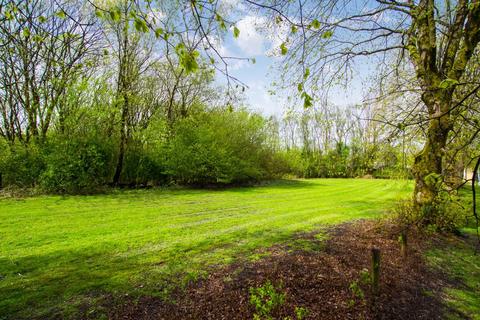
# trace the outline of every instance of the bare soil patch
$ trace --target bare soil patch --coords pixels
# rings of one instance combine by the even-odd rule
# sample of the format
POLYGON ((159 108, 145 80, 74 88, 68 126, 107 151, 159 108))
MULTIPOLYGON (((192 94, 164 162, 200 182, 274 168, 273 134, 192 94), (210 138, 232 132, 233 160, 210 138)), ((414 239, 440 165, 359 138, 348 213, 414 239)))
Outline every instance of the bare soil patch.
POLYGON ((409 233, 408 254, 406 258, 402 257, 398 240, 398 230, 384 221, 360 221, 334 227, 328 231, 329 236, 328 240, 320 240, 315 237, 315 233, 297 235, 297 239, 310 244, 307 250, 290 245, 275 246, 267 250, 269 255, 255 262, 240 262, 211 271, 208 277, 189 285, 186 289, 174 293, 170 303, 156 297, 143 297, 139 299, 122 299, 121 303, 110 301, 105 303, 109 319, 252 319, 255 309, 249 302, 249 288, 260 286, 269 280, 286 295, 285 303, 272 313, 274 319, 295 318, 295 307, 305 307, 308 311, 307 319, 441 319, 444 307, 438 297, 440 290, 447 280, 444 275, 428 270, 421 253, 427 248, 428 239, 415 232, 409 233), (381 272, 379 293, 375 300, 371 293, 370 284, 360 280, 366 269, 371 270, 371 247, 381 248, 381 272), (363 294, 363 298, 353 292, 351 285, 356 281, 363 294))

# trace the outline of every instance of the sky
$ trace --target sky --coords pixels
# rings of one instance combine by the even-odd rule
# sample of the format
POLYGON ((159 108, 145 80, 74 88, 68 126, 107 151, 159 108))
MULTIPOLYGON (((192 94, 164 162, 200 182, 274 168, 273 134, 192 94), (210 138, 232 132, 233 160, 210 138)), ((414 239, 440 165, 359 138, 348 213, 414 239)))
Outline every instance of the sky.
MULTIPOLYGON (((278 62, 280 62, 278 55, 279 47, 282 42, 279 37, 268 37, 260 30, 259 23, 259 18, 252 15, 246 14, 236 24, 240 32, 238 38, 234 38, 231 31, 221 44, 220 51, 224 56, 230 56, 248 58, 253 58, 256 60, 255 64, 244 60, 231 60, 229 64, 229 71, 231 75, 237 78, 247 85, 245 93, 247 105, 253 110, 260 112, 267 116, 274 115, 281 116, 289 106, 286 97, 281 95, 276 95, 272 96, 269 92, 272 88, 272 82, 277 81, 280 75, 278 69, 278 62)), ((362 103, 363 91, 361 76, 370 66, 366 65, 362 65, 358 71, 358 75, 354 80, 350 82, 348 88, 336 88, 330 98, 329 103, 342 106, 362 103)), ((221 82, 225 80, 223 75, 217 74, 218 80, 221 82)), ((296 83, 291 85, 296 87, 296 83)))

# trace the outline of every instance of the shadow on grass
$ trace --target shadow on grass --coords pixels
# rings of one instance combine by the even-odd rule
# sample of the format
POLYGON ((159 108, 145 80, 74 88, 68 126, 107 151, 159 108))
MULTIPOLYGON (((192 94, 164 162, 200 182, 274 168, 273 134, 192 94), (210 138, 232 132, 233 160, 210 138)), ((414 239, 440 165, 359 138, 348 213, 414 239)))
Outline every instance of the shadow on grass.
POLYGON ((465 239, 455 238, 443 241, 437 244, 435 249, 431 250, 427 255, 429 263, 438 271, 446 274, 450 281, 447 284, 443 291, 444 299, 446 303, 448 319, 467 319, 480 320, 480 256, 474 252, 474 244, 471 236, 465 239))
POLYGON ((258 191, 262 189, 263 187, 267 187, 271 189, 285 190, 292 189, 297 189, 317 187, 326 187, 329 185, 323 182, 321 183, 318 181, 316 182, 308 180, 303 180, 297 179, 293 180, 287 179, 281 179, 277 180, 269 181, 252 185, 238 186, 221 189, 216 190, 227 190, 237 192, 258 191))
POLYGON ((55 313, 64 312, 65 304, 75 304, 74 298, 81 294, 106 291, 113 291, 121 287, 122 283, 117 282, 116 275, 141 268, 139 261, 117 257, 101 252, 92 252, 88 249, 83 251, 57 251, 53 253, 41 255, 34 255, 15 259, 14 261, 4 258, 0 259, 0 272, 4 278, 0 281, 0 319, 54 318, 55 313))
POLYGON ((227 237, 207 238, 188 245, 174 245, 166 249, 145 253, 141 251, 144 247, 120 250, 113 247, 104 247, 102 251, 86 248, 82 250, 61 250, 47 254, 27 256, 12 260, 0 257, 0 319, 54 319, 77 318, 79 309, 95 308, 96 302, 108 295, 120 298, 126 293, 131 297, 139 297, 143 295, 166 297, 173 290, 184 287, 190 282, 206 275, 211 267, 228 263, 244 258, 255 253, 255 249, 271 246, 275 243, 290 239, 291 233, 285 231, 263 230, 254 232, 237 231, 227 237), (248 242, 232 242, 232 237, 238 239, 248 238, 248 242))
MULTIPOLYGON (((120 296, 126 293, 131 294, 162 295, 171 288, 202 275, 212 264, 223 264, 252 253, 254 249, 268 246, 287 239, 292 233, 286 229, 260 225, 261 230, 255 231, 249 229, 248 222, 245 226, 235 226, 224 229, 225 233, 215 233, 216 229, 203 239, 201 235, 193 237, 191 242, 182 242, 181 235, 177 243, 165 243, 154 241, 143 245, 135 244, 135 239, 129 239, 129 243, 101 242, 78 249, 65 249, 33 255, 28 249, 24 255, 14 259, 10 259, 2 253, 0 257, 0 319, 14 319, 51 318, 56 314, 60 314, 59 318, 69 318, 62 315, 68 312, 74 313, 77 306, 96 299, 106 293, 120 296)), ((301 188, 321 188, 331 186, 329 181, 281 180, 265 185, 265 190, 297 190, 301 188)), ((337 217, 333 217, 328 221, 334 222, 364 216, 363 211, 357 211, 337 217)), ((121 198, 123 203, 127 201, 130 194, 121 192, 95 199, 102 202, 109 196, 121 198)), ((344 205, 352 207, 370 207, 373 201, 350 202, 345 201, 344 205)), ((230 192, 259 192, 263 187, 232 188, 230 192)), ((167 197, 178 191, 165 189, 167 197)), ((184 195, 186 190, 177 190, 184 195)), ((317 218, 312 214, 311 219, 317 218)))
POLYGON ((168 188, 162 190, 174 190, 178 189, 183 190, 187 189, 196 190, 223 191, 227 190, 241 192, 261 189, 263 187, 275 188, 280 189, 295 189, 307 187, 318 186, 326 186, 326 184, 315 183, 311 181, 304 180, 298 179, 278 179, 274 180, 269 180, 258 182, 247 183, 227 184, 198 184, 168 188))

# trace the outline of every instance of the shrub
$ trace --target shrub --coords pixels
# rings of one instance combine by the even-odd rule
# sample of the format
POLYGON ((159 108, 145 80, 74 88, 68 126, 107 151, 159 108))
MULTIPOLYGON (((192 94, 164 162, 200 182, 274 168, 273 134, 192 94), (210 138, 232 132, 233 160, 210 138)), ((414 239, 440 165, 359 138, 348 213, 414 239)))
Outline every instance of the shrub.
MULTIPOLYGON (((433 211, 434 215, 430 218, 431 220, 430 224, 439 231, 457 232, 461 226, 464 226, 467 219, 467 209, 463 207, 458 196, 452 193, 445 191, 441 191, 438 195, 434 205, 433 211)), ((421 212, 422 216, 428 215, 430 213, 425 213, 421 212)))
POLYGON ((16 143, 12 145, 9 145, 4 142, 0 147, 0 171, 2 174, 2 184, 5 186, 14 186, 24 188, 28 188, 35 187, 39 180, 40 175, 45 168, 45 160, 39 145, 32 143, 25 145, 21 143, 16 143))
POLYGON ((77 193, 92 192, 107 183, 111 175, 111 162, 112 156, 111 147, 107 142, 86 138, 79 138, 75 139, 64 137, 59 137, 53 139, 48 148, 49 153, 46 159, 46 168, 41 177, 41 185, 44 190, 49 192, 68 193, 77 193))
POLYGON ((165 121, 160 118, 154 118, 146 128, 141 129, 134 131, 131 138, 127 144, 121 181, 135 186, 157 185, 169 183, 170 178, 167 174, 166 160, 168 156, 167 151, 168 128, 165 121))
POLYGON ((404 200, 397 203, 393 210, 399 226, 409 228, 407 227, 413 226, 428 227, 427 231, 443 231, 456 232, 460 227, 464 225, 468 215, 465 208, 462 205, 458 196, 449 193, 445 191, 441 191, 433 206, 425 206, 420 210, 416 208, 411 200, 404 200))
POLYGON ((165 184, 169 179, 165 172, 166 171, 165 162, 165 155, 160 152, 156 152, 149 148, 156 148, 150 144, 146 146, 139 143, 130 143, 127 147, 125 156, 122 176, 121 180, 131 185, 138 186, 154 185, 165 184))
POLYGON ((264 131, 264 121, 262 117, 250 114, 245 111, 212 111, 206 112, 202 111, 178 122, 174 129, 174 136, 169 143, 168 151, 167 172, 176 180, 181 183, 206 185, 211 184, 222 184, 241 183, 255 181, 269 177, 271 174, 268 167, 268 157, 271 151, 266 144, 266 135, 264 131))

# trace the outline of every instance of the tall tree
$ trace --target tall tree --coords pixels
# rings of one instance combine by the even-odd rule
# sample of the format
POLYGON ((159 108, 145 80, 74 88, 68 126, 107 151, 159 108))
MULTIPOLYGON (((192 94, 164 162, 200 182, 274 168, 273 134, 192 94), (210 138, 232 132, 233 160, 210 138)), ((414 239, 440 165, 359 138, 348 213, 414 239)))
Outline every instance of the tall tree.
POLYGON ((141 27, 135 26, 135 21, 131 21, 131 15, 136 9, 135 4, 131 1, 125 0, 117 3, 109 10, 114 13, 106 19, 112 34, 113 49, 117 67, 116 92, 115 103, 118 107, 120 115, 119 126, 119 143, 117 161, 112 181, 113 185, 118 185, 121 177, 127 144, 132 128, 131 114, 134 113, 134 109, 139 91, 137 87, 140 82, 142 74, 148 69, 151 64, 151 47, 145 44, 145 39, 142 32, 138 32, 141 27))
POLYGON ((0 134, 12 143, 16 140, 27 142, 32 138, 44 140, 55 118, 63 119, 64 108, 63 99, 68 88, 83 71, 85 61, 93 55, 100 33, 96 26, 93 13, 88 11, 82 3, 77 1, 54 1, 22 0, 20 1, 0 1, 1 16, 0 21, 0 134))
POLYGON ((356 68, 363 68, 370 63, 372 68, 384 75, 403 72, 404 61, 414 75, 411 80, 415 87, 412 91, 419 95, 426 118, 406 123, 405 119, 398 119, 396 125, 401 126, 426 123, 425 142, 423 149, 415 158, 413 170, 415 178, 415 188, 413 200, 425 224, 432 223, 439 211, 436 204, 443 179, 445 151, 447 140, 456 119, 455 115, 465 108, 464 101, 480 89, 478 82, 467 93, 460 88, 473 83, 464 77, 480 41, 480 2, 472 0, 451 1, 419 0, 398 1, 394 0, 363 0, 327 1, 305 0, 292 1, 282 0, 266 0, 262 1, 244 0, 260 12, 271 14, 273 28, 284 32, 276 32, 284 39, 278 51, 287 57, 284 61, 288 83, 295 82, 306 107, 311 106, 318 93, 318 88, 330 88, 338 84, 341 78, 348 80, 356 68))

